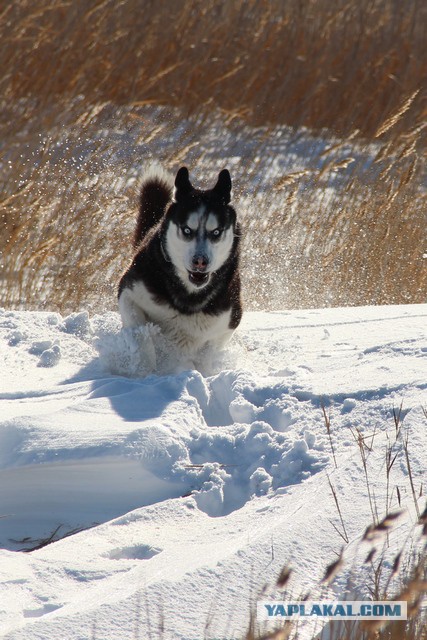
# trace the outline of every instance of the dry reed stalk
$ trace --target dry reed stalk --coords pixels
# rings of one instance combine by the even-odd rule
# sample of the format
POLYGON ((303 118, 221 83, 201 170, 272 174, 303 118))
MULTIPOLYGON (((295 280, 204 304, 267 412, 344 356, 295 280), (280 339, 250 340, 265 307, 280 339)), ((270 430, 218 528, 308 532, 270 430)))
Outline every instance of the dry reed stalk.
POLYGON ((351 432, 358 446, 362 462, 367 490, 370 507, 375 529, 379 522, 378 512, 374 493, 369 478, 367 464, 367 452, 372 451, 372 444, 369 446, 366 442, 367 438, 370 437, 372 443, 375 436, 375 432, 372 436, 363 436, 362 432, 356 427, 356 435, 351 428, 351 432))
POLYGON ((420 512, 416 493, 414 485, 412 470, 410 462, 408 447, 409 447, 409 434, 406 434, 403 440, 403 445, 408 472, 411 490, 416 511, 418 519, 420 519, 420 512))
POLYGON ((330 412, 328 413, 327 414, 326 409, 324 404, 322 401, 321 406, 323 415, 327 432, 330 446, 334 462, 335 468, 337 468, 338 467, 336 459, 335 452, 332 440, 331 429, 331 425, 330 412))
POLYGON ((342 532, 336 527, 334 523, 330 520, 328 521, 331 523, 335 530, 348 545, 349 539, 345 526, 343 518, 341 509, 339 503, 337 494, 334 488, 330 479, 329 475, 327 475, 329 485, 336 505, 340 520, 342 528, 342 532))

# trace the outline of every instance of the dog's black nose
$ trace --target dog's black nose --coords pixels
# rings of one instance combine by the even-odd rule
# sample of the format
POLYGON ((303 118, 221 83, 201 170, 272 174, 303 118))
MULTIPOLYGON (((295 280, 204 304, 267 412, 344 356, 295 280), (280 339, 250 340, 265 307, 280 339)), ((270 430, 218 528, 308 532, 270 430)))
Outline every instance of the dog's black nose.
POLYGON ((199 255, 198 256, 194 256, 192 259, 192 264, 194 269, 201 271, 203 271, 207 268, 208 264, 208 259, 205 257, 207 256, 199 255))

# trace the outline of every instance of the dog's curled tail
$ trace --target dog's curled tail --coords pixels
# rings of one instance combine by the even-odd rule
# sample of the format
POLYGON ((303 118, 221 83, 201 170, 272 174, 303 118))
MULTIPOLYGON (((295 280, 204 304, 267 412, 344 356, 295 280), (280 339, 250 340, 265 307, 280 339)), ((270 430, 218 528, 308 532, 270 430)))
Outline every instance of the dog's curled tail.
POLYGON ((173 177, 169 174, 158 164, 152 164, 144 173, 141 185, 140 202, 139 213, 135 230, 133 242, 135 249, 150 229, 157 224, 164 214, 167 205, 172 199, 174 184, 173 177))

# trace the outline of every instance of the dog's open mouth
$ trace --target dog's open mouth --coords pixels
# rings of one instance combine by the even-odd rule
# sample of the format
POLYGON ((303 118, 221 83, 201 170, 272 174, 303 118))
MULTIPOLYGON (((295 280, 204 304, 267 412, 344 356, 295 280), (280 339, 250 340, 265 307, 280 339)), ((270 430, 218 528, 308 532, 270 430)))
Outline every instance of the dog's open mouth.
POLYGON ((198 287, 205 285, 208 282, 210 275, 208 272, 193 271, 189 271, 189 279, 191 283, 198 287))

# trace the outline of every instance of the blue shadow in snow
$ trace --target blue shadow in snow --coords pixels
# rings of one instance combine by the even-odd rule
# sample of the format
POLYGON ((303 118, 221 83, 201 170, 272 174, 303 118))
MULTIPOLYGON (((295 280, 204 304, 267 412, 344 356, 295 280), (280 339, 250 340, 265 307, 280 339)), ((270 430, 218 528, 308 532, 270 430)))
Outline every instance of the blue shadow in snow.
POLYGON ((159 376, 152 374, 144 378, 132 378, 109 373, 101 366, 99 358, 95 358, 92 362, 84 366, 73 376, 63 381, 63 385, 89 382, 91 388, 89 393, 86 397, 87 401, 106 398, 115 412, 128 422, 138 422, 159 417, 169 404, 180 399, 184 390, 192 376, 192 372, 186 372, 174 375, 159 376))

